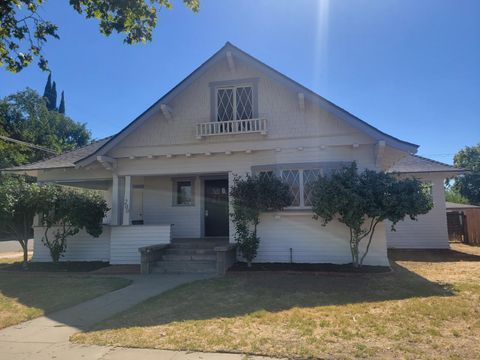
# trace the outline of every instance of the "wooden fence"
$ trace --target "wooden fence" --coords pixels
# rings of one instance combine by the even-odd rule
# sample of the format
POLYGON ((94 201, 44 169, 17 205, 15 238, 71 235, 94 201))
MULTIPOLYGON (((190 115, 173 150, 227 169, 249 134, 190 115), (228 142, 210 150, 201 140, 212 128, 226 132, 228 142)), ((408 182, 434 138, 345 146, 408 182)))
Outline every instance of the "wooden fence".
POLYGON ((469 208, 447 212, 447 219, 449 239, 451 241, 461 241, 467 244, 480 246, 480 208, 474 208, 468 209, 469 208))

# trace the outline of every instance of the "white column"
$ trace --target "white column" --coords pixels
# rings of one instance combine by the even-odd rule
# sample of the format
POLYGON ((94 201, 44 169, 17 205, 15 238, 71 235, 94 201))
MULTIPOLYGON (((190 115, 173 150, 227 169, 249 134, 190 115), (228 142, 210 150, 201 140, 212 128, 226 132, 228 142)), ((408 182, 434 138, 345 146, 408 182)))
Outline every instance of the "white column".
POLYGON ((131 176, 125 176, 125 194, 124 198, 123 215, 123 225, 130 225, 130 218, 131 198, 131 192, 132 194, 131 188, 132 190, 131 176))
POLYGON ((112 194, 111 207, 112 205, 111 214, 111 225, 118 225, 119 223, 119 178, 117 174, 113 174, 112 177, 112 194))

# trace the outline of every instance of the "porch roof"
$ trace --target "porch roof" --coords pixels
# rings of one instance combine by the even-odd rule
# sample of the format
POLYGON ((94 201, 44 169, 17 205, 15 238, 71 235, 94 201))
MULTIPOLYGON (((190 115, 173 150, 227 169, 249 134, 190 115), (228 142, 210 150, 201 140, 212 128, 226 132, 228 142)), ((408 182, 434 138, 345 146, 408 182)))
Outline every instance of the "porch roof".
POLYGON ((438 161, 427 158, 417 155, 413 155, 409 154, 396 162, 387 172, 394 173, 430 173, 434 172, 439 173, 460 173, 465 172, 465 169, 446 164, 438 161))
POLYGON ((66 152, 60 155, 52 157, 48 159, 32 163, 14 167, 3 169, 1 171, 9 171, 16 172, 38 170, 62 168, 68 168, 75 167, 75 163, 93 154, 111 138, 111 136, 106 138, 95 141, 88 145, 84 146, 72 151, 66 152))

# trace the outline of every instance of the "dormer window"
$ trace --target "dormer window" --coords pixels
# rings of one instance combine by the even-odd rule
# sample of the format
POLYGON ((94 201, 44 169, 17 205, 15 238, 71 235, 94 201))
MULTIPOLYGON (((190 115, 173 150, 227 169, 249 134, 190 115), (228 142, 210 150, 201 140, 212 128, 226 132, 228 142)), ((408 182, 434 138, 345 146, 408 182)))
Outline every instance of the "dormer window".
POLYGON ((250 119, 254 118, 253 99, 253 87, 250 85, 240 85, 236 86, 220 87, 216 89, 216 121, 226 121, 250 119))

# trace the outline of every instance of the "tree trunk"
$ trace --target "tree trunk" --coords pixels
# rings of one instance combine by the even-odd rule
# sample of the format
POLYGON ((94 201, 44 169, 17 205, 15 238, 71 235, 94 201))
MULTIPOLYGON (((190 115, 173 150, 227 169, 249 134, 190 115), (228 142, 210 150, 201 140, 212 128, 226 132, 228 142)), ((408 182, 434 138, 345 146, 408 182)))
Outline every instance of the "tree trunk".
POLYGON ((28 239, 23 239, 25 240, 19 240, 19 242, 22 248, 23 252, 23 262, 22 266, 25 270, 28 266, 28 239))

